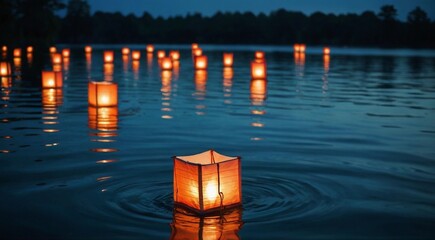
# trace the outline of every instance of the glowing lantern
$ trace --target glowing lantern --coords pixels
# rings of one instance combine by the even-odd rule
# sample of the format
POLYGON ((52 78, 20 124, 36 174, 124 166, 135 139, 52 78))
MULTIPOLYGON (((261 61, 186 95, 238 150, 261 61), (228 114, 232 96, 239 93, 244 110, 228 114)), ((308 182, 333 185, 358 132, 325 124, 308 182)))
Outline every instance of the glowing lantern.
POLYGON ((303 53, 306 51, 306 46, 307 45, 303 44, 298 45, 300 46, 300 52, 303 53))
POLYGON ((33 47, 32 46, 28 46, 26 49, 27 53, 33 53, 33 47))
POLYGON ((117 106, 118 102, 118 86, 116 83, 108 82, 89 82, 88 87, 88 102, 90 106, 101 107, 110 107, 117 106))
POLYGON ((173 50, 175 51, 170 51, 169 55, 172 59, 174 61, 179 61, 180 57, 180 55, 179 51, 177 51, 173 50))
POLYGON ((193 50, 199 48, 199 45, 196 43, 192 43, 191 46, 192 51, 193 50))
POLYGON ((62 105, 63 101, 63 92, 61 88, 45 88, 43 89, 42 90, 42 103, 44 107, 53 107, 62 105))
POLYGON ((177 240, 185 239, 196 240, 216 240, 223 239, 240 240, 238 233, 243 224, 242 217, 242 210, 238 208, 226 212, 222 215, 217 215, 197 216, 186 211, 180 208, 175 208, 173 214, 173 219, 171 225, 172 230, 170 240, 177 240))
POLYGON ((104 63, 113 63, 114 59, 114 52, 112 51, 106 51, 108 50, 104 51, 104 63))
POLYGON ((96 129, 102 131, 107 131, 116 130, 118 127, 118 108, 117 106, 111 107, 97 107, 89 106, 88 109, 88 119, 89 127, 92 129, 96 129))
POLYGON ((125 47, 126 48, 122 48, 121 53, 122 51, 122 55, 126 55, 130 54, 130 49, 125 47))
POLYGON ((0 77, 6 77, 11 75, 12 74, 11 67, 10 63, 8 62, 3 61, 1 62, 0 63, 0 77))
POLYGON ((324 47, 323 50, 323 54, 325 55, 329 55, 330 53, 330 48, 328 47, 324 47))
POLYGON ((199 154, 188 156, 177 156, 173 157, 174 163, 174 169, 173 173, 174 181, 174 201, 176 205, 179 205, 200 213, 210 212, 227 208, 233 206, 241 205, 242 196, 241 185, 241 158, 222 155, 212 150, 209 150, 199 154))
POLYGON ((8 50, 7 46, 3 45, 5 46, 2 46, 2 52, 7 52, 7 48, 8 50))
POLYGON ((154 46, 150 44, 149 45, 148 44, 146 48, 147 52, 148 53, 153 53, 154 51, 154 46))
POLYGON ((161 65, 160 63, 161 68, 163 71, 166 70, 172 70, 173 67, 172 60, 170 57, 164 57, 162 58, 161 59, 161 65))
POLYGON ((201 48, 197 48, 193 50, 193 53, 194 57, 197 57, 202 55, 203 53, 202 49, 201 48))
POLYGON ((294 44, 294 52, 300 52, 300 45, 298 44, 294 44))
POLYGON ((52 53, 56 53, 57 51, 56 47, 53 46, 49 48, 49 52, 52 53))
POLYGON ((132 59, 136 61, 139 60, 140 60, 141 54, 139 50, 136 50, 132 51, 132 59))
POLYGON ((65 58, 69 58, 70 56, 70 49, 63 49, 62 52, 62 56, 65 58))
POLYGON ((90 54, 92 51, 92 47, 90 46, 85 46, 84 51, 86 52, 84 53, 90 54))
POLYGON ((157 57, 159 60, 164 57, 165 57, 166 54, 164 50, 161 50, 157 51, 157 57))
POLYGON ((233 63, 233 53, 223 53, 223 63, 224 67, 232 67, 233 63))
POLYGON ((63 84, 63 76, 61 71, 57 72, 53 71, 42 71, 42 87, 45 88, 61 88, 63 84))
POLYGON ((266 99, 267 89, 267 81, 263 79, 252 79, 251 82, 250 87, 251 99, 255 101, 256 100, 261 100, 261 101, 266 99))
POLYGON ((255 54, 255 59, 258 61, 263 61, 265 58, 265 53, 262 51, 256 51, 255 54))
POLYGON ((266 64, 267 63, 263 62, 252 61, 251 64, 251 75, 252 79, 266 79, 266 64))
POLYGON ((201 56, 199 56, 195 57, 195 69, 199 70, 202 69, 207 69, 208 62, 207 60, 207 56, 203 55, 201 56))
POLYGON ((16 48, 15 50, 14 48, 13 54, 14 58, 20 58, 21 56, 21 49, 20 48, 16 48))
POLYGON ((52 64, 54 65, 58 65, 62 63, 62 57, 60 53, 55 53, 51 55, 52 60, 52 64))

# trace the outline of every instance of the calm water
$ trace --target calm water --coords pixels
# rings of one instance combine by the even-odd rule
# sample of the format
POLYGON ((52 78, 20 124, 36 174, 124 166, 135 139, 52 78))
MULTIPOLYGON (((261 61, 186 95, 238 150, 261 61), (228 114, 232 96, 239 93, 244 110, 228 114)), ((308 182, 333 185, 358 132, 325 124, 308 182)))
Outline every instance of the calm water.
MULTIPOLYGON (((20 72, 29 65, 24 57, 12 70, 18 75, 12 80, 11 88, 2 88, 0 116, 0 193, 1 233, 9 238, 104 239, 169 239, 183 217, 173 213, 171 156, 193 154, 212 148, 224 154, 242 156, 243 210, 227 217, 241 239, 360 238, 432 238, 435 233, 435 54, 427 51, 389 50, 334 49, 329 61, 325 62, 319 49, 309 49, 305 58, 296 58, 288 47, 265 47, 268 66, 267 98, 257 94, 251 99, 249 63, 257 47, 234 47, 235 61, 232 78, 223 77, 220 54, 229 47, 203 46, 209 62, 206 80, 194 75, 189 46, 159 46, 171 48, 182 48, 180 67, 170 78, 162 80, 155 56, 152 63, 148 62, 144 50, 139 65, 123 60, 118 46, 96 46, 89 62, 81 48, 72 48, 70 63, 64 63, 64 87, 62 92, 43 98, 39 77, 19 77, 20 72), (88 117, 87 84, 89 80, 111 79, 119 84, 119 116, 109 122, 110 126, 96 128, 88 117), (113 76, 103 71, 102 52, 104 48, 116 49, 113 76)), ((184 220, 200 232, 200 219, 184 220)), ((217 220, 210 227, 223 228, 217 220)), ((225 236, 230 239, 238 236, 234 234, 225 236)))

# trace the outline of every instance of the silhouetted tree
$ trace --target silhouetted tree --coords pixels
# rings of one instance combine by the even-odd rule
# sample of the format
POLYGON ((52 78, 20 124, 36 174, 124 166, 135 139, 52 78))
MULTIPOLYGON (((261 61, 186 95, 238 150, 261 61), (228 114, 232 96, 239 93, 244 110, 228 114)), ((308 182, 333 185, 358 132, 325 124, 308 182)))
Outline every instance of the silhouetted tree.
POLYGON ((397 24, 397 12, 396 8, 392 5, 385 5, 381 7, 381 10, 378 15, 380 18, 382 22, 382 36, 381 43, 385 46, 395 46, 398 41, 396 33, 398 27, 397 24))
POLYGON ((63 42, 76 43, 82 43, 86 41, 92 34, 92 24, 90 12, 90 6, 86 0, 69 0, 67 7, 67 13, 63 21, 61 34, 63 42))

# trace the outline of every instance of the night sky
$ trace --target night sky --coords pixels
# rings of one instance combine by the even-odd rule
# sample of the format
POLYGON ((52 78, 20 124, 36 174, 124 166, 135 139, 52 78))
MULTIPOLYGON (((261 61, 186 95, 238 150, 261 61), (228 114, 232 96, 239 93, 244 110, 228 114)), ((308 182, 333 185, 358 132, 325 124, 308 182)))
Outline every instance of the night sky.
POLYGON ((335 14, 352 12, 353 13, 360 13, 366 10, 370 10, 378 12, 381 6, 387 4, 393 4, 398 11, 398 18, 402 20, 406 20, 408 12, 418 6, 425 10, 431 19, 435 20, 435 0, 89 0, 92 12, 98 11, 113 12, 119 11, 124 14, 133 13, 140 17, 145 10, 155 17, 158 16, 169 17, 167 16, 183 15, 190 13, 198 12, 208 16, 212 15, 218 11, 238 11, 242 12, 249 11, 256 13, 263 12, 268 13, 273 10, 281 8, 294 11, 301 11, 308 14, 318 11, 335 14))

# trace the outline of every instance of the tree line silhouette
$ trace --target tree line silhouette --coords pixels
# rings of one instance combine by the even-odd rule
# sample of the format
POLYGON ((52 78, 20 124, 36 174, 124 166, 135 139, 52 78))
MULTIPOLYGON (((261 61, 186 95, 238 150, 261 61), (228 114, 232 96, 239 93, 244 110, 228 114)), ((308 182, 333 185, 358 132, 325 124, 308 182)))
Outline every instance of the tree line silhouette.
POLYGON ((418 7, 408 13, 406 22, 398 20, 396 8, 392 5, 382 6, 378 13, 371 11, 366 11, 360 14, 353 13, 343 14, 326 14, 319 11, 309 15, 300 12, 281 9, 265 14, 254 14, 250 12, 218 12, 212 16, 204 16, 199 13, 165 18, 161 17, 154 17, 146 11, 140 17, 133 14, 124 15, 118 12, 113 13, 97 11, 92 15, 89 4, 86 0, 70 0, 66 3, 60 0, 0 0, 0 44, 15 45, 47 45, 55 43, 87 44, 92 43, 188 43, 194 42, 220 44, 290 44, 298 42, 315 45, 350 46, 435 48, 435 21, 431 21, 424 10, 418 7), (66 7, 66 13, 64 17, 60 17, 57 12, 66 7))

